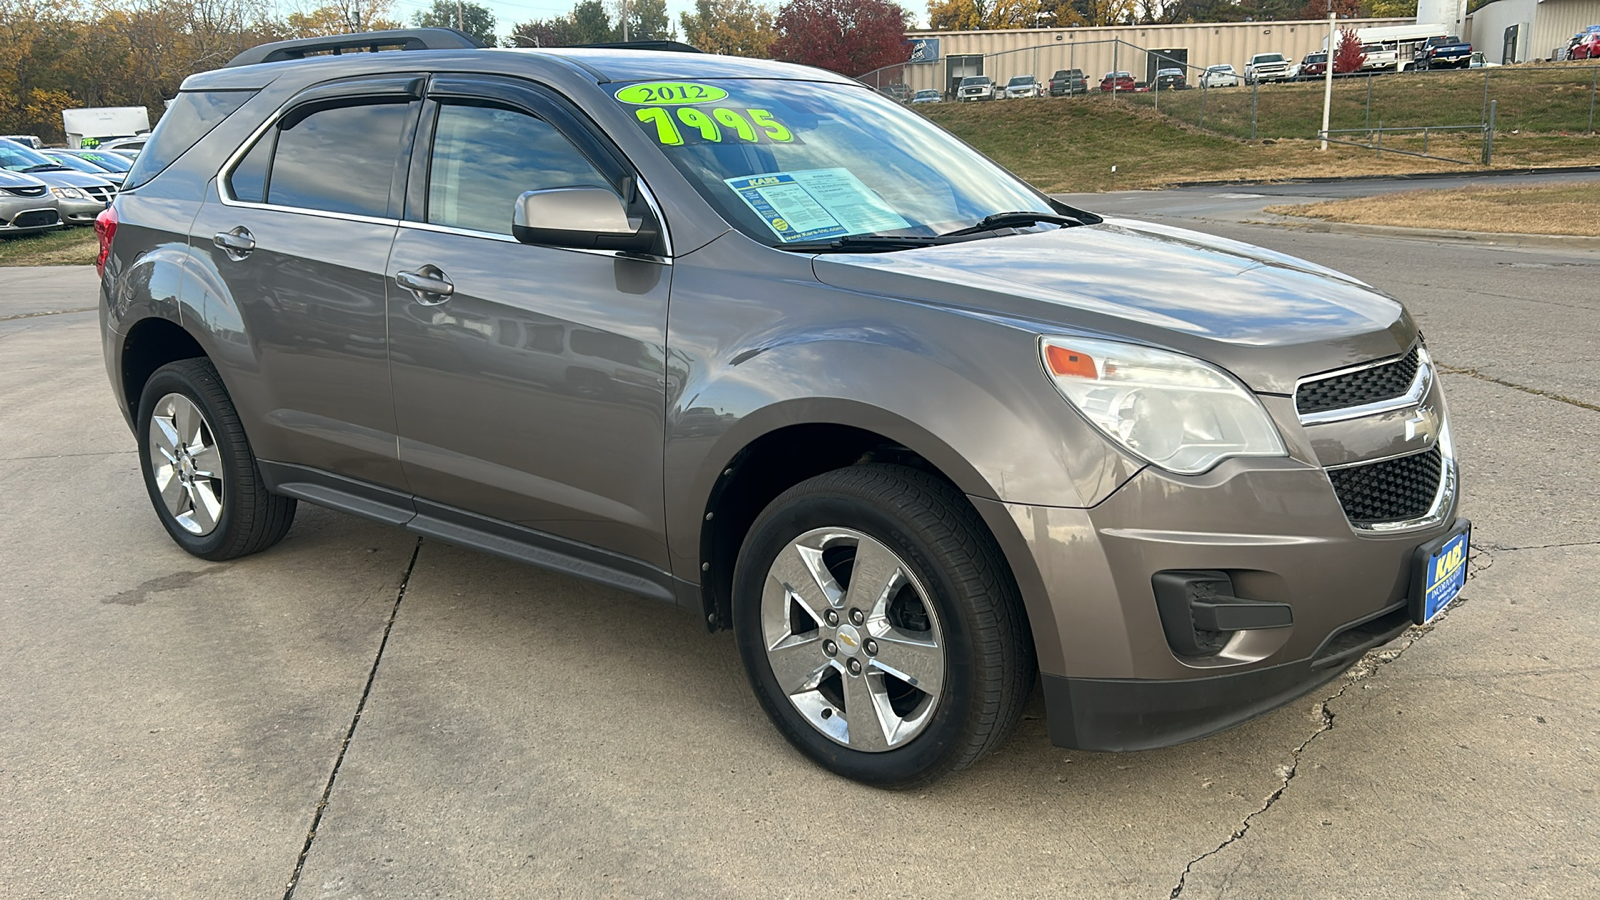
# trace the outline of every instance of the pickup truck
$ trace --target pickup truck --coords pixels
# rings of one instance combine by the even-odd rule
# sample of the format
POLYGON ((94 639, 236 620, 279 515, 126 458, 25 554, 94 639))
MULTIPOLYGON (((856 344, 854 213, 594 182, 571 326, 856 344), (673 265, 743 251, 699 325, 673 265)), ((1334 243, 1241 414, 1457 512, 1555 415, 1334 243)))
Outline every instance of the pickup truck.
POLYGON ((1364 57, 1361 66, 1361 71, 1365 72, 1376 71, 1399 71, 1399 54, 1395 44, 1374 43, 1364 44, 1362 49, 1364 57))
POLYGON ((1457 36, 1452 35, 1445 37, 1437 36, 1428 38, 1425 42, 1417 47, 1414 54, 1416 68, 1422 70, 1441 68, 1469 68, 1472 52, 1472 44, 1463 41, 1457 36))
POLYGON ((1245 69, 1245 83, 1250 84, 1290 80, 1290 61, 1281 53, 1260 53, 1252 56, 1245 69))

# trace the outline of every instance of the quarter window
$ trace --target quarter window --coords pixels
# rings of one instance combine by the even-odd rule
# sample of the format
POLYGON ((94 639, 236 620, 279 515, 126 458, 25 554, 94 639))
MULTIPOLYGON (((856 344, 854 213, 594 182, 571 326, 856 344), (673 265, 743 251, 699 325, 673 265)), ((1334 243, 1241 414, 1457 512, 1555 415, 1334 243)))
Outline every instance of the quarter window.
POLYGON ((584 185, 611 187, 606 179, 570 141, 549 123, 525 113, 497 107, 449 104, 440 106, 430 164, 427 213, 428 223, 498 234, 510 234, 515 200, 526 191, 584 185))

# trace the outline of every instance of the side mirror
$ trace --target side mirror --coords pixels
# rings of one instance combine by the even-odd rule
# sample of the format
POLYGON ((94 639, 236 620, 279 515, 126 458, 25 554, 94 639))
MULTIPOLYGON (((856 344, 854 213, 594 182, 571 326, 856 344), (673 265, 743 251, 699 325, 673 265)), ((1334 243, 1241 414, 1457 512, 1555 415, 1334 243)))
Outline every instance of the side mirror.
POLYGON ((525 192, 518 197, 513 212, 512 233, 517 240, 524 243, 581 249, 596 249, 646 253, 655 248, 658 236, 656 224, 649 218, 629 217, 621 199, 611 188, 588 185, 525 192))

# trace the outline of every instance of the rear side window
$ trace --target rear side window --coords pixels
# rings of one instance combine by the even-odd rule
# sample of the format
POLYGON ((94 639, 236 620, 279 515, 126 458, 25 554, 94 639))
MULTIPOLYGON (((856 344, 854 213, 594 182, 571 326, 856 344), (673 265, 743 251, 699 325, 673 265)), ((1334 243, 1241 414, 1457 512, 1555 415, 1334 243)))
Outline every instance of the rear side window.
POLYGON ((376 217, 388 216, 391 186, 413 105, 402 103, 372 103, 323 108, 302 116, 291 113, 278 128, 271 130, 246 157, 230 181, 239 199, 254 199, 263 186, 268 204, 376 217), (271 140, 276 131, 276 144, 264 173, 264 145, 271 140))
POLYGON ((147 182, 163 171, 182 154, 191 148, 254 95, 256 91, 193 91, 180 93, 157 124, 148 141, 138 155, 125 179, 125 190, 134 188, 147 182))
POLYGON ((525 113, 497 107, 448 104, 439 109, 430 165, 427 216, 428 223, 498 234, 510 234, 515 201, 525 191, 584 185, 611 187, 608 181, 566 137, 549 123, 525 113))

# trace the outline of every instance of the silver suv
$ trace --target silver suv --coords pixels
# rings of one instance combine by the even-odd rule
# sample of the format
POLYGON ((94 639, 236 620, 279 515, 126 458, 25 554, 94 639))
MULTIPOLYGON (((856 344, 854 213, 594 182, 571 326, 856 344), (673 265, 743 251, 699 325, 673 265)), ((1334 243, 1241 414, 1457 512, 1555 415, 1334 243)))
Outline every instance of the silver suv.
POLYGON ((1040 673, 1051 738, 1064 746, 1114 751, 1162 746, 1207 735, 1291 700, 1448 603, 1463 580, 1468 524, 1457 517, 1457 472, 1444 399, 1422 335, 1400 304, 1352 278, 1270 251, 1165 226, 1107 219, 1054 202, 924 119, 852 80, 793 65, 677 52, 477 49, 455 32, 422 30, 266 45, 186 82, 100 224, 104 347, 112 389, 136 437, 153 510, 181 548, 213 561, 265 550, 286 535, 300 499, 675 604, 736 637, 755 695, 798 750, 839 775, 883 786, 914 786, 969 765, 1006 737, 1040 673), (412 52, 326 53, 385 44, 420 47, 412 52))

